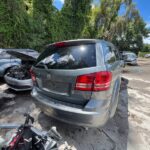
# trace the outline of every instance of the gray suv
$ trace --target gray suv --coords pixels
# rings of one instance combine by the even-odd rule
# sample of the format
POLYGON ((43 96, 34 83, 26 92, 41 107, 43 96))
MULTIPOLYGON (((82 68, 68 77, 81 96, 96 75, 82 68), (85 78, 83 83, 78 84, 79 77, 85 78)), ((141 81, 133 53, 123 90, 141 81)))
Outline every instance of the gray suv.
POLYGON ((118 101, 118 98, 121 80, 120 73, 121 75, 121 63, 118 51, 114 45, 108 42, 102 40, 90 39, 86 39, 82 40, 73 40, 56 43, 47 46, 45 50, 38 58, 36 63, 31 70, 31 74, 34 85, 33 89, 31 93, 35 100, 36 105, 41 108, 44 113, 55 118, 65 122, 82 126, 91 127, 96 127, 104 125, 108 119, 113 117, 115 113, 118 101))

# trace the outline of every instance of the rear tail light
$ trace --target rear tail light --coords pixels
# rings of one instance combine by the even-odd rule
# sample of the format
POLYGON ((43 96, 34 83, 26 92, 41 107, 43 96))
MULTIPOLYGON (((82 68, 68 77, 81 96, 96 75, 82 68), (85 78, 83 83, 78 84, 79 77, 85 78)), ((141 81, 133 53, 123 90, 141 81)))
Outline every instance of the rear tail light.
POLYGON ((32 69, 30 69, 30 72, 31 78, 34 84, 36 81, 36 76, 32 69))
POLYGON ((103 72, 99 72, 88 74, 78 76, 76 80, 75 90, 86 91, 105 91, 109 89, 111 84, 112 77, 112 73, 107 71, 101 71, 103 72))

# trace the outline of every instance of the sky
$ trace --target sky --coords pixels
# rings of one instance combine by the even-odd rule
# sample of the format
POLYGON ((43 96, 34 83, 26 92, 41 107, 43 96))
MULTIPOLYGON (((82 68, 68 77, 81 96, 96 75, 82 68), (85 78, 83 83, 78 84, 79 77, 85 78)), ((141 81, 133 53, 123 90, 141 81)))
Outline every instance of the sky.
MULTIPOLYGON (((133 0, 133 1, 136 5, 140 13, 147 25, 145 26, 149 28, 150 28, 150 0, 133 0)), ((57 7, 55 8, 61 9, 64 3, 64 0, 54 0, 54 5, 57 7)), ((144 41, 144 43, 149 43, 150 45, 150 36, 149 38, 145 38, 144 41)), ((95 0, 95 3, 98 1, 100 0, 95 0)))
MULTIPOLYGON (((135 4, 136 2, 137 7, 140 12, 140 13, 147 25, 145 26, 149 28, 150 28, 150 0, 134 0, 135 4)), ((144 43, 150 44, 150 33, 148 38, 145 38, 143 39, 144 43)))
POLYGON ((55 8, 61 9, 64 3, 64 0, 54 0, 54 5, 57 7, 55 8))

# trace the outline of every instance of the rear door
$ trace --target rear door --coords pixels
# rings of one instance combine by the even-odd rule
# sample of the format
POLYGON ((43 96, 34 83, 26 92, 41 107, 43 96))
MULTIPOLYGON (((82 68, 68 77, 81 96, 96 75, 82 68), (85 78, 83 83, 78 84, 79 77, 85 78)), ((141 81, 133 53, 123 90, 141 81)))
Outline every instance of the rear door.
POLYGON ((77 76, 90 73, 95 72, 96 66, 96 48, 95 43, 91 43, 85 44, 80 43, 80 44, 61 45, 61 44, 55 47, 51 46, 40 56, 37 64, 34 69, 35 72, 37 77, 37 80, 39 91, 48 96, 56 100, 60 101, 84 106, 82 105, 86 104, 91 97, 91 92, 80 91, 74 90, 77 76))

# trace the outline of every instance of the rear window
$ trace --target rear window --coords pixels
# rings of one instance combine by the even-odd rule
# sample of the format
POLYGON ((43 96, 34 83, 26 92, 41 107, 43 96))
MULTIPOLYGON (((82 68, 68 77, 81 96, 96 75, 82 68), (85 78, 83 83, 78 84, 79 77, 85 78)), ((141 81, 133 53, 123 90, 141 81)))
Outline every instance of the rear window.
POLYGON ((45 65, 48 69, 78 69, 92 67, 96 66, 96 57, 95 44, 86 44, 88 45, 84 45, 70 46, 57 48, 50 50, 52 49, 50 49, 42 55, 41 61, 36 65, 36 67, 40 67, 45 65))

